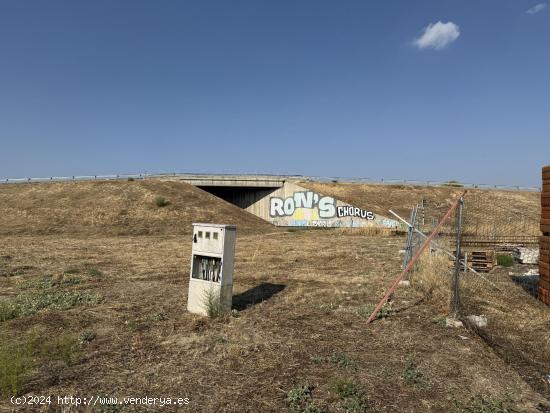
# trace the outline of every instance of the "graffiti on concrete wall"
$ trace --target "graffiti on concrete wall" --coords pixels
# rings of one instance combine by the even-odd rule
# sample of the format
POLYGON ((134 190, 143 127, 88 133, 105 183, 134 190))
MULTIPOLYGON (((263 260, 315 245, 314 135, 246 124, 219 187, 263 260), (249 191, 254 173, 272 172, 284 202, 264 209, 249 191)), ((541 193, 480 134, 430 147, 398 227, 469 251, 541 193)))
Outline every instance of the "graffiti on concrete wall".
POLYGON ((349 206, 337 206, 337 214, 339 218, 344 217, 356 217, 369 220, 374 220, 374 213, 357 207, 349 206))
POLYGON ((347 205, 338 205, 337 200, 329 196, 324 196, 312 191, 298 191, 285 198, 275 197, 270 197, 269 213, 271 218, 289 218, 288 223, 292 226, 340 227, 347 226, 361 226, 358 221, 363 220, 371 221, 375 219, 375 214, 371 211, 347 205))
POLYGON ((324 219, 336 217, 336 200, 331 197, 321 195, 311 191, 304 191, 302 192, 295 192, 293 195, 286 198, 274 197, 270 197, 270 207, 269 211, 271 217, 284 217, 295 216, 295 213, 307 215, 307 219, 324 219))

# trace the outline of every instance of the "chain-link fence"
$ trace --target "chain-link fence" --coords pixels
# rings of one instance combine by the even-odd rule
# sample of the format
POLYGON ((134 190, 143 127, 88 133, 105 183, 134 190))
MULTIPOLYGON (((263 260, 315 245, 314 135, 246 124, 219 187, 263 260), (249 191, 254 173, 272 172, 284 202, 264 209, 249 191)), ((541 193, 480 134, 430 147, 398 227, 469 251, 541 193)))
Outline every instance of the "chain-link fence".
POLYGON ((535 388, 545 394, 550 394, 550 308, 537 300, 540 221, 541 206, 510 193, 497 200, 488 201, 482 192, 472 191, 463 196, 463 202, 459 202, 450 209, 446 220, 435 225, 429 207, 422 203, 414 207, 408 221, 409 228, 404 249, 404 268, 410 267, 409 279, 413 287, 421 290, 434 308, 434 316, 447 314, 447 325, 464 325, 480 337, 508 362, 535 388), (435 226, 436 231, 428 245, 421 250, 435 226))

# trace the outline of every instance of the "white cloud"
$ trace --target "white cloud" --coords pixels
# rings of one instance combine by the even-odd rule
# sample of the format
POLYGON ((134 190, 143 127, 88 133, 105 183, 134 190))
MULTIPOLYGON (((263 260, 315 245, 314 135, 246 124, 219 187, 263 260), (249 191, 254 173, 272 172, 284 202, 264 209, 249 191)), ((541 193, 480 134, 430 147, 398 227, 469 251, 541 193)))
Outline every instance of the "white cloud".
POLYGON ((526 11, 527 14, 533 15, 543 10, 547 7, 547 4, 545 3, 539 3, 532 7, 527 10, 526 11))
POLYGON ((413 44, 420 49, 431 48, 437 50, 441 50, 447 47, 451 43, 455 41, 460 35, 460 31, 459 26, 452 22, 445 23, 438 21, 437 23, 433 23, 424 28, 422 33, 418 38, 414 39, 413 44))

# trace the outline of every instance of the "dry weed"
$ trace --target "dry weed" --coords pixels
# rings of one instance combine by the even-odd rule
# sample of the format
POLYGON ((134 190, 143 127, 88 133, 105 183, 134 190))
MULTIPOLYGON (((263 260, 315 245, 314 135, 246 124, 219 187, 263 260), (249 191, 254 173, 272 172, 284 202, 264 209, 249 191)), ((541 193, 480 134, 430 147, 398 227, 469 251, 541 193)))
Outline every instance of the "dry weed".
POLYGON ((431 304, 435 306, 438 310, 447 311, 450 303, 450 277, 452 273, 452 264, 448 256, 440 253, 424 253, 420 258, 411 277, 411 285, 423 293, 431 304))

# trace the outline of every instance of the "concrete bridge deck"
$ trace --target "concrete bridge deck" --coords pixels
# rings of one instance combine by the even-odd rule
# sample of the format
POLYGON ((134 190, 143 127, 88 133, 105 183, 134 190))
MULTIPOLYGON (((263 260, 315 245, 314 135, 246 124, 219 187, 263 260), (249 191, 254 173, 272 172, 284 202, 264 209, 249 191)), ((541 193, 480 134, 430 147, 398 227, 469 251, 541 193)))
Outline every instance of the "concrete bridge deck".
POLYGON ((243 188, 247 187, 260 188, 279 188, 283 186, 286 181, 308 180, 308 178, 302 176, 260 175, 242 175, 218 174, 214 175, 210 174, 192 174, 194 175, 180 174, 182 175, 165 176, 161 175, 157 176, 150 176, 150 178, 157 178, 163 180, 178 181, 182 181, 198 187, 238 187, 243 188))

